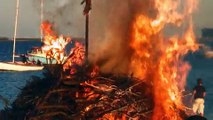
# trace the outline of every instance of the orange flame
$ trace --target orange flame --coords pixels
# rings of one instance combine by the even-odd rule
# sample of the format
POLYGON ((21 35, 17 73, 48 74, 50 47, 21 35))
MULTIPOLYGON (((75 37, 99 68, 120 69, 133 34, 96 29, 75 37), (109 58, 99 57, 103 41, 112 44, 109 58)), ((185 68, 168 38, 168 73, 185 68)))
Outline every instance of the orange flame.
POLYGON ((56 59, 57 63, 62 63, 62 62, 64 59, 65 55, 64 50, 65 52, 65 47, 71 40, 71 38, 69 37, 64 37, 63 35, 57 36, 55 32, 54 33, 52 24, 47 21, 46 21, 42 23, 41 27, 43 31, 44 36, 44 40, 43 41, 44 45, 42 46, 42 50, 43 50, 45 54, 46 52, 46 57, 52 58, 56 59))
POLYGON ((68 56, 67 61, 64 65, 63 68, 66 69, 71 69, 72 72, 73 69, 77 69, 75 68, 71 68, 75 66, 73 65, 81 65, 79 66, 83 65, 85 58, 85 50, 84 46, 80 43, 79 42, 75 42, 75 47, 71 49, 69 57, 68 56))
POLYGON ((97 120, 103 120, 103 118, 104 118, 108 120, 127 120, 126 115, 124 114, 121 115, 123 116, 116 117, 118 116, 117 113, 108 113, 110 114, 106 114, 100 119, 97 120))
POLYGON ((153 115, 152 120, 181 120, 178 110, 183 108, 181 97, 181 92, 184 88, 185 83, 187 74, 190 69, 190 65, 182 60, 185 54, 186 54, 190 51, 194 51, 198 49, 198 46, 195 41, 195 37, 193 32, 192 19, 191 15, 197 4, 195 0, 186 0, 185 4, 178 0, 154 0, 155 8, 157 10, 157 14, 155 18, 147 17, 149 16, 141 15, 137 16, 134 22, 131 42, 131 46, 134 51, 131 61, 131 70, 138 78, 144 79, 152 85, 153 85, 153 93, 155 106, 154 107, 153 115), (162 33, 165 28, 165 26, 171 24, 178 27, 185 25, 182 21, 187 21, 188 28, 186 32, 182 35, 178 34, 167 37, 162 33), (186 5, 185 9, 182 11, 178 10, 181 5, 186 5))

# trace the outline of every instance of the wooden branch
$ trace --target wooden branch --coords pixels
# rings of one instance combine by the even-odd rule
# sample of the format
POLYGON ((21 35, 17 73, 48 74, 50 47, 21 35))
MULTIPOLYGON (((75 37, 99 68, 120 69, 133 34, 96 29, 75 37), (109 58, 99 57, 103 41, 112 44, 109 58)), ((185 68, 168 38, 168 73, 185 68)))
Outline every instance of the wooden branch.
POLYGON ((70 111, 69 107, 65 105, 44 105, 40 106, 36 109, 41 109, 39 110, 46 109, 61 109, 70 111))
MULTIPOLYGON (((133 104, 144 101, 145 100, 141 99, 135 102, 131 102, 124 105, 118 108, 107 110, 100 114, 93 119, 95 119, 99 118, 106 114, 112 113, 123 110, 124 109, 128 107, 132 104, 133 104)), ((112 106, 111 108, 113 108, 112 106)))
POLYGON ((87 82, 83 83, 88 86, 92 87, 101 91, 110 92, 113 90, 117 89, 112 86, 108 86, 103 84, 99 84, 99 86, 96 86, 92 84, 90 84, 87 82))
POLYGON ((102 79, 100 80, 106 80, 111 82, 115 82, 116 80, 108 78, 102 77, 97 77, 92 79, 100 79, 98 80, 102 79))
POLYGON ((62 112, 51 112, 49 113, 45 113, 41 115, 34 117, 30 118, 30 120, 42 120, 43 119, 44 120, 46 118, 58 115, 61 115, 71 120, 72 117, 67 114, 68 113, 62 112))

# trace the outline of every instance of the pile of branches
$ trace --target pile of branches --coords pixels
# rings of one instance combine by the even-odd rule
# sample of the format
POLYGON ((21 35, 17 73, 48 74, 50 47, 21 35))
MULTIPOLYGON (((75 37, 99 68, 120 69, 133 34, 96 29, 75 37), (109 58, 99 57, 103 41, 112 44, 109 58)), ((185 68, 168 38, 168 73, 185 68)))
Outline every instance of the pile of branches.
POLYGON ((37 78, 23 88, 21 94, 17 98, 13 104, 11 109, 6 109, 2 111, 3 115, 0 116, 0 119, 4 118, 10 120, 91 120, 95 119, 100 120, 110 120, 112 119, 117 120, 124 119, 131 120, 129 119, 142 120, 149 120, 151 119, 153 107, 154 105, 152 93, 150 93, 152 86, 138 79, 131 76, 115 76, 112 74, 100 74, 92 75, 92 70, 87 67, 83 66, 79 66, 77 72, 71 75, 64 74, 58 71, 62 71, 60 66, 58 67, 52 68, 46 73, 48 73, 44 79, 37 78))
POLYGON ((109 119, 113 117, 115 119, 120 119, 124 117, 127 119, 134 118, 146 120, 150 119, 153 107, 152 97, 146 93, 147 93, 149 87, 143 82, 134 78, 130 77, 121 77, 110 75, 100 75, 91 77, 88 73, 88 71, 80 68, 77 73, 68 77, 61 77, 60 83, 56 86, 48 91, 49 92, 38 101, 34 110, 26 116, 27 119, 32 120, 50 119, 51 120, 70 120, 74 119, 78 120, 99 119, 109 119))
POLYGON ((102 118, 109 119, 111 118, 116 119, 120 119, 124 118, 129 119, 144 119, 142 120, 150 119, 150 116, 152 112, 153 104, 152 99, 144 94, 145 92, 146 87, 147 87, 145 83, 141 82, 134 83, 124 89, 118 88, 120 87, 113 84, 108 84, 108 85, 100 83, 100 82, 108 80, 105 78, 96 78, 97 81, 98 79, 98 83, 94 84, 87 82, 84 83, 83 86, 88 88, 92 90, 87 94, 86 95, 86 101, 90 101, 89 103, 85 104, 84 105, 81 110, 81 118, 83 118, 90 119, 88 118, 98 119, 102 118))

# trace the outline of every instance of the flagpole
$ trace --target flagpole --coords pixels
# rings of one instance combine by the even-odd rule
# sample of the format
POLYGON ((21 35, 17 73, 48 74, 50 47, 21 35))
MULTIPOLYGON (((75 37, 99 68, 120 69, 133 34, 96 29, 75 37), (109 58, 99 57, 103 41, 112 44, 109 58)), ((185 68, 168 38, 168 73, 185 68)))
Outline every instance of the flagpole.
POLYGON ((85 17, 85 56, 86 64, 88 62, 89 48, 89 12, 91 9, 91 0, 84 0, 80 3, 83 4, 85 3, 84 13, 85 17))
POLYGON ((85 50, 86 62, 88 62, 88 57, 89 51, 88 46, 89 48, 89 14, 86 14, 85 28, 85 50))

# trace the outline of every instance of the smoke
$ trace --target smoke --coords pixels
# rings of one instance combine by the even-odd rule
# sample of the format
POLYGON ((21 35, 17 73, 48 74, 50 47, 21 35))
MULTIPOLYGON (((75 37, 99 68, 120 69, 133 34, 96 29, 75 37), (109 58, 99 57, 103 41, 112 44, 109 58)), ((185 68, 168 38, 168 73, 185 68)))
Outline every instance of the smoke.
MULTIPOLYGON (((92 9, 90 15, 90 24, 89 53, 89 57, 90 61, 100 66, 103 72, 118 73, 129 73, 129 65, 133 50, 131 49, 130 45, 132 24, 138 14, 142 14, 151 18, 156 18, 156 11, 152 0, 115 0, 111 1, 107 0, 92 0, 92 9)), ((44 19, 54 23, 54 26, 59 34, 69 35, 73 37, 83 37, 85 32, 84 31, 85 20, 83 15, 83 11, 84 5, 80 6, 81 0, 44 0, 44 19)), ((34 0, 34 3, 39 13, 40 13, 40 0, 34 0)))
MULTIPOLYGON (((101 66, 101 70, 105 72, 116 73, 127 73, 129 66, 132 51, 129 45, 130 39, 131 27, 136 15, 142 13, 148 16, 153 17, 155 16, 152 4, 152 0, 115 0, 111 1, 107 0, 92 0, 92 8, 90 16, 90 32, 89 51, 89 55, 90 61, 101 66)), ((54 26, 59 34, 71 35, 73 37, 84 37, 84 30, 85 20, 83 14, 83 8, 85 7, 80 5, 81 1, 77 0, 44 0, 44 19, 54 23, 54 26)), ((40 13, 40 0, 34 0, 34 3, 38 12, 40 13)))
MULTIPOLYGON (((43 17, 44 15, 44 20, 47 20, 54 24, 54 28, 56 28, 57 32, 60 34, 68 35, 74 37, 83 37, 84 35, 84 24, 83 7, 85 6, 80 5, 81 1, 77 0, 43 0, 44 2, 44 12, 43 17)), ((33 3, 39 14, 40 14, 40 6, 41 0, 34 0, 34 2, 33 3)))
POLYGON ((142 13, 148 16, 153 17, 155 16, 155 11, 151 5, 153 5, 150 0, 114 0, 110 3, 109 0, 97 0, 93 2, 90 23, 90 47, 89 45, 90 50, 89 52, 90 56, 89 57, 92 62, 101 66, 101 70, 105 72, 116 73, 120 74, 123 73, 127 73, 128 71, 131 55, 133 51, 130 47, 130 41, 131 27, 136 15, 142 13))

